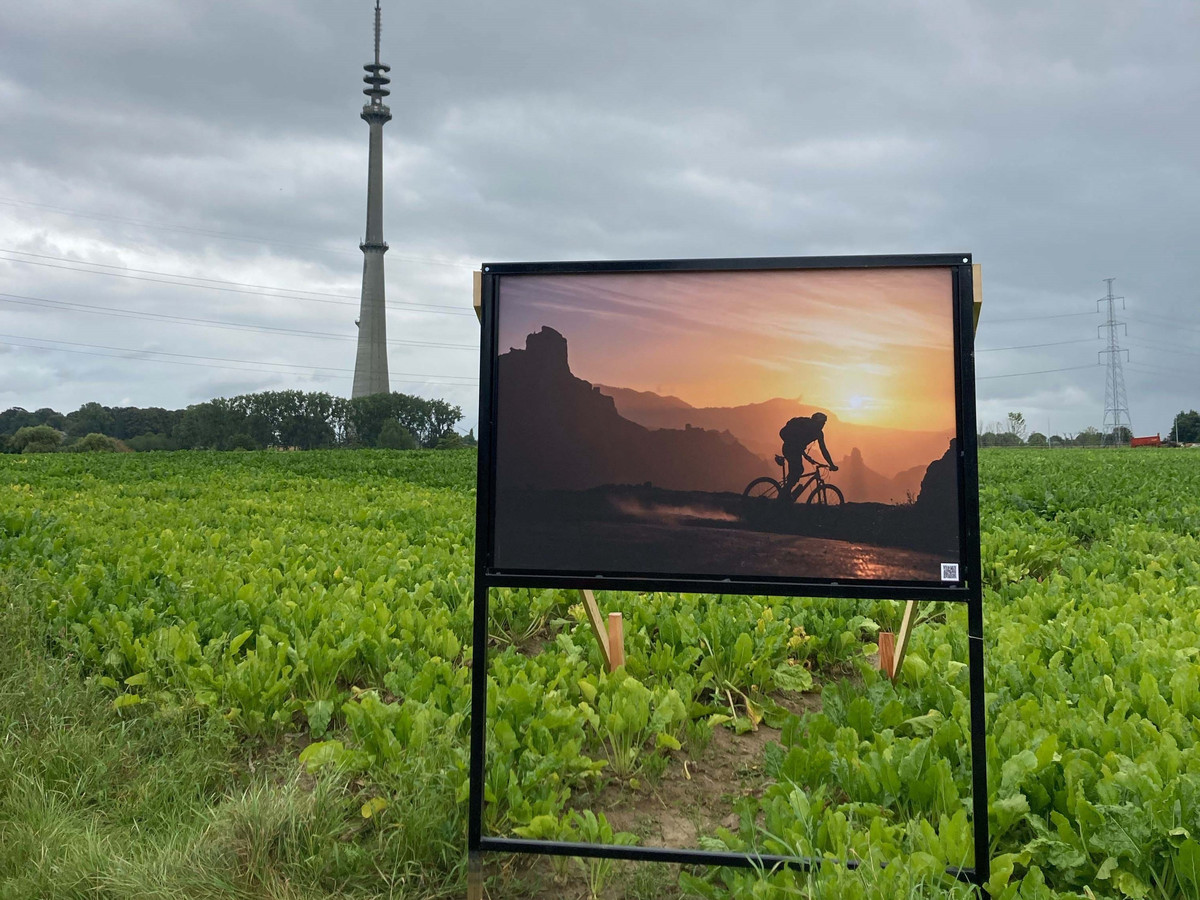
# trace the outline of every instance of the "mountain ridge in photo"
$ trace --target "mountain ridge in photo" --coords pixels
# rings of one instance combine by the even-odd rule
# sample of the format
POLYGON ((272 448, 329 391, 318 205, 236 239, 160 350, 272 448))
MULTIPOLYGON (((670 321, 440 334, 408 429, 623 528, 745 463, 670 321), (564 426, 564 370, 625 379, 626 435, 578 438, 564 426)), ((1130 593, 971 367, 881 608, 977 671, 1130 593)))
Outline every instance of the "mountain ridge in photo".
POLYGON ((622 416, 613 398, 571 373, 567 339, 552 327, 545 326, 527 336, 524 349, 513 348, 498 357, 497 472, 499 484, 506 488, 570 489, 579 490, 607 484, 648 484, 669 489, 740 492, 751 479, 772 472, 769 464, 721 429, 695 428, 686 423, 678 428, 647 428, 622 416))
POLYGON ((864 465, 886 478, 895 479, 899 473, 907 473, 902 483, 906 486, 914 479, 907 472, 919 466, 923 470, 932 461, 941 457, 954 434, 952 430, 908 430, 844 422, 826 408, 791 399, 779 398, 731 407, 696 407, 676 398, 666 398, 650 392, 604 387, 599 389, 613 399, 617 410, 622 416, 651 429, 692 427, 731 433, 750 451, 768 460, 781 449, 779 430, 790 418, 809 415, 820 410, 830 417, 825 429, 826 442, 835 460, 859 448, 864 465))

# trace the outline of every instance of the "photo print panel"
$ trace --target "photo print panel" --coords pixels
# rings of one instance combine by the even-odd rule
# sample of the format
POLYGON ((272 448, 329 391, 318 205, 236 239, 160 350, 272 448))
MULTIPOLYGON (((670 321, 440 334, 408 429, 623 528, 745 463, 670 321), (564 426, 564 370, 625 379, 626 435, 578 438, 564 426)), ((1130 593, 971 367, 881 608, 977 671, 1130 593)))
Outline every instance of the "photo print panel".
POLYGON ((975 483, 973 391, 962 387, 970 371, 969 256, 866 259, 646 263, 489 265, 484 272, 485 339, 483 491, 487 573, 493 577, 626 587, 676 587, 735 592, 781 586, 780 593, 876 595, 881 587, 925 588, 943 595, 966 588, 969 538, 978 541, 977 508, 965 501, 968 476, 975 483), (964 404, 972 404, 967 429, 964 404))

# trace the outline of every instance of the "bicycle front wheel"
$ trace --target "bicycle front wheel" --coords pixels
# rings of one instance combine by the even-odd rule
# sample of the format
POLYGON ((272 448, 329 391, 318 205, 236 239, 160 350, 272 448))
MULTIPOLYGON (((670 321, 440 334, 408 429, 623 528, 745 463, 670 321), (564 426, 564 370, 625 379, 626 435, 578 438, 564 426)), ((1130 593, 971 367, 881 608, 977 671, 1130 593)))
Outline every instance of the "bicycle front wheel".
POLYGON ((784 492, 783 486, 776 480, 770 477, 765 476, 752 480, 743 491, 743 499, 778 499, 784 492))
POLYGON ((835 507, 844 504, 844 497, 839 488, 832 484, 824 483, 814 488, 814 489, 807 499, 808 505, 815 505, 835 507))

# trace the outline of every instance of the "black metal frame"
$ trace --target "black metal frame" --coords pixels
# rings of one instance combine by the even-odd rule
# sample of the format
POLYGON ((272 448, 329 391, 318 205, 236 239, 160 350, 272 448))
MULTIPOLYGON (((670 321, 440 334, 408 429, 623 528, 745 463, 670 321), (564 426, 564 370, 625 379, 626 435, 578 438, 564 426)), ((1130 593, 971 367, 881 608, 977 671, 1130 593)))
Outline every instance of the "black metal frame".
MULTIPOLYGON (((769 869, 781 866, 808 870, 834 861, 809 858, 710 851, 488 837, 482 834, 488 658, 489 591, 493 587, 525 587, 841 597, 870 599, 949 600, 967 604, 972 804, 975 866, 946 870, 955 878, 981 887, 990 877, 987 787, 982 600, 972 317, 973 275, 970 254, 518 263, 486 264, 482 267, 481 292, 482 317, 474 602, 468 837, 468 853, 475 859, 482 852, 525 853, 769 869), (960 581, 947 586, 935 583, 729 578, 518 571, 502 571, 493 567, 494 530, 496 369, 498 341, 498 286, 503 275, 627 272, 734 271, 808 269, 906 268, 935 267, 952 269, 959 502, 960 581)), ((855 869, 859 863, 850 859, 842 864, 855 869)))

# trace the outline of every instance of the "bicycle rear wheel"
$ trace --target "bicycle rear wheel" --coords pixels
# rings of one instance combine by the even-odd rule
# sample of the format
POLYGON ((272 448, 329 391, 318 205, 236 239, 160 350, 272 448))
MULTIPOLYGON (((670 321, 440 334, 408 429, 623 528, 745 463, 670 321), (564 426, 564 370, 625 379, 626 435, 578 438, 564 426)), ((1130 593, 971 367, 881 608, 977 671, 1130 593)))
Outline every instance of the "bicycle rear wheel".
POLYGON ((743 499, 759 499, 770 500, 777 499, 784 494, 783 486, 776 480, 770 477, 765 476, 752 480, 743 491, 743 499))
POLYGON ((844 504, 844 497, 839 488, 831 484, 824 483, 814 488, 807 500, 808 505, 815 505, 836 507, 844 504))

